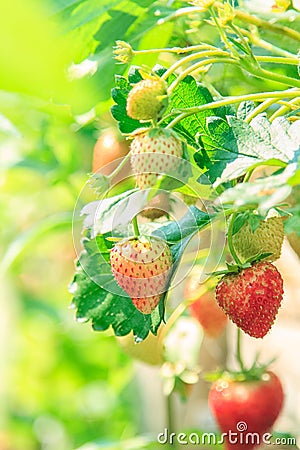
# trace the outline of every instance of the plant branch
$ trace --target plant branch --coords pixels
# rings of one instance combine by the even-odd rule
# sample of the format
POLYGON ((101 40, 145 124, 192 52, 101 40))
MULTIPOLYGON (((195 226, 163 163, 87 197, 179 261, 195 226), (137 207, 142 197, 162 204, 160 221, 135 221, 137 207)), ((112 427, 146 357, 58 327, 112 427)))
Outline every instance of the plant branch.
POLYGON ((162 75, 161 80, 165 80, 173 73, 179 68, 183 66, 185 64, 195 60, 196 59, 212 56, 218 55, 221 56, 229 56, 228 52, 222 51, 224 50, 217 49, 214 47, 212 45, 210 50, 201 51, 187 56, 177 61, 162 75))
POLYGON ((255 56, 256 60, 262 62, 279 64, 296 65, 296 67, 299 63, 298 59, 293 57, 287 57, 269 56, 255 56))
MULTIPOLYGON (((198 113, 204 111, 208 109, 214 109, 220 107, 242 102, 243 101, 251 100, 256 101, 261 101, 265 99, 278 98, 288 98, 298 96, 300 95, 300 90, 291 90, 267 92, 261 93, 248 94, 240 96, 232 96, 213 102, 208 103, 204 105, 197 106, 188 108, 171 121, 167 126, 168 128, 172 128, 179 122, 185 118, 198 113)), ((173 115, 179 112, 174 111, 173 115)))
MULTIPOLYGON (((166 325, 162 331, 161 336, 161 337, 162 342, 167 335, 170 330, 178 319, 185 311, 196 299, 194 298, 188 298, 190 299, 186 299, 177 306, 168 319, 166 325)), ((207 284, 206 282, 206 284, 201 286, 201 288, 197 293, 197 298, 203 295, 209 290, 207 284)))
POLYGON ((259 114, 263 112, 268 108, 278 101, 278 99, 274 98, 270 98, 272 99, 268 99, 261 103, 252 111, 248 114, 245 120, 245 122, 249 123, 255 117, 259 114))
POLYGON ((278 110, 273 113, 269 120, 271 122, 276 118, 283 115, 293 108, 300 100, 300 97, 298 97, 280 107, 278 110))
POLYGON ((187 47, 183 47, 163 48, 148 49, 140 50, 132 50, 134 55, 149 54, 159 53, 164 52, 168 53, 183 54, 201 50, 206 49, 210 49, 212 46, 208 44, 198 44, 200 45, 195 45, 187 47))
POLYGON ((189 67, 180 74, 169 87, 168 90, 168 94, 170 94, 186 76, 192 72, 199 70, 200 70, 207 65, 218 63, 236 64, 239 62, 232 59, 226 58, 208 58, 210 59, 203 60, 189 67))
POLYGON ((259 77, 264 78, 284 84, 288 86, 299 88, 300 88, 300 80, 297 80, 293 78, 280 74, 266 70, 261 68, 257 73, 256 75, 255 71, 253 74, 259 77))

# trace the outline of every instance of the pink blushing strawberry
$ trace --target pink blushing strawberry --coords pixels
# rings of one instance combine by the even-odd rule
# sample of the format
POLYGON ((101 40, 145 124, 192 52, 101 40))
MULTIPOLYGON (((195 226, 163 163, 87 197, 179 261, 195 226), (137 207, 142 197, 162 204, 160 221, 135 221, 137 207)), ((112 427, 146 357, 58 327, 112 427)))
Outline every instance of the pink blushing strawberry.
POLYGON ((126 239, 116 244, 111 251, 110 260, 113 274, 118 284, 127 292, 136 308, 144 314, 150 314, 158 304, 162 295, 166 290, 171 271, 172 261, 172 256, 171 251, 167 244, 162 240, 155 237, 150 237, 141 236, 133 238, 126 239))

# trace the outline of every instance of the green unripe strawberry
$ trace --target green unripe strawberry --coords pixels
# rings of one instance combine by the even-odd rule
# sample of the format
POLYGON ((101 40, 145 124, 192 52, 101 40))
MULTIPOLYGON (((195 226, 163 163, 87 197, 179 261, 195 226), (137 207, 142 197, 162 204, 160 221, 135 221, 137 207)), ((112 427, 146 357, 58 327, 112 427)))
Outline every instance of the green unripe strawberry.
POLYGON ((145 79, 136 84, 129 93, 127 100, 126 110, 129 117, 139 120, 147 120, 156 119, 161 112, 167 105, 167 87, 166 83, 158 78, 151 78, 145 79))
POLYGON ((260 222, 259 226, 253 233, 248 222, 233 236, 233 244, 238 255, 246 260, 260 254, 270 253, 271 255, 264 259, 271 262, 280 258, 284 235, 284 230, 283 219, 280 217, 273 217, 260 222))

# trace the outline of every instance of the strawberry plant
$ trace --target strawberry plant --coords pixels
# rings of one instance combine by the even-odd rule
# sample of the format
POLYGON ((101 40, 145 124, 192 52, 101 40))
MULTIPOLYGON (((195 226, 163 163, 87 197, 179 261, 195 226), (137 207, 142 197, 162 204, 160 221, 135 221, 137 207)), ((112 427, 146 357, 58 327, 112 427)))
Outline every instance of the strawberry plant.
MULTIPOLYGON (((226 322, 225 313, 237 327, 237 360, 239 371, 220 375, 210 393, 210 406, 222 431, 235 428, 238 421, 244 419, 252 432, 263 433, 270 430, 282 407, 283 393, 279 379, 256 360, 250 368, 244 365, 241 346, 241 330, 255 338, 263 338, 276 323, 276 317, 283 298, 284 282, 279 271, 273 263, 280 257, 285 232, 294 233, 299 224, 299 208, 290 202, 300 182, 300 132, 299 111, 300 91, 298 46, 300 34, 295 28, 247 11, 239 2, 193 0, 189 6, 172 2, 172 11, 161 1, 163 14, 158 26, 181 18, 182 36, 170 37, 165 47, 140 49, 133 40, 116 40, 113 57, 123 66, 123 72, 116 75, 111 95, 112 102, 111 113, 121 132, 131 142, 130 151, 111 174, 97 173, 91 176, 95 199, 80 210, 84 220, 82 246, 76 265, 76 272, 70 288, 77 319, 91 322, 94 331, 103 331, 111 328, 118 337, 132 334, 137 344, 147 339, 149 334, 156 335, 162 324, 166 323, 161 335, 165 337, 188 306, 208 334, 219 335, 219 329, 206 325, 209 301, 218 311, 222 330, 226 322), (226 237, 224 249, 212 239, 202 260, 202 280, 199 297, 202 301, 197 310, 190 296, 174 308, 173 289, 191 244, 204 237, 204 231, 220 228, 226 237), (148 221, 143 220, 142 212, 148 209, 158 194, 168 198, 165 214, 152 215, 148 221), (193 33, 192 23, 211 29, 216 37, 213 43, 203 38, 197 42, 189 42, 188 35, 193 33), (228 93, 226 76, 214 83, 217 71, 232 68, 235 79, 228 93), (148 65, 150 55, 163 55, 157 65, 148 65), (217 255, 215 264, 206 271, 211 254, 217 255), (126 175, 115 184, 114 179, 125 167, 126 175), (216 301, 202 299, 215 291, 216 301), (253 404, 259 409, 263 419, 258 419, 253 404), (276 407, 270 415, 271 400, 276 407), (238 397, 240 392, 244 392, 243 401, 238 397)), ((187 379, 197 381, 198 374, 186 367, 173 385, 181 388, 187 379)), ((275 2, 271 14, 289 14, 284 11, 293 8, 292 2, 275 2)), ((198 261, 199 254, 196 250, 190 259, 189 268, 198 261)), ((218 314, 214 311, 214 323, 218 314)))

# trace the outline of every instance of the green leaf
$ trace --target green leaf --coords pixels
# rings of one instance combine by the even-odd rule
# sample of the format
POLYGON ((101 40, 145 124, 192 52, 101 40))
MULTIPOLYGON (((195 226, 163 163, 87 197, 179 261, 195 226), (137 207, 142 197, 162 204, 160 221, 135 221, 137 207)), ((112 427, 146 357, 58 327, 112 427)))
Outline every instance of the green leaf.
MULTIPOLYGON (((206 104, 212 102, 213 98, 207 88, 200 84, 191 76, 186 76, 174 90, 171 96, 168 109, 167 108, 166 115, 174 109, 182 109, 206 104)), ((180 135, 186 139, 187 143, 198 149, 203 136, 207 135, 206 118, 215 114, 215 110, 209 109, 192 115, 180 121, 174 128, 180 135)), ((170 83, 175 80, 175 76, 171 76, 168 81, 170 83)))
POLYGON ((99 43, 97 51, 103 50, 117 40, 126 35, 127 31, 137 18, 137 15, 130 14, 125 12, 121 10, 115 10, 113 9, 109 11, 110 19, 104 22, 94 36, 99 43))
POLYGON ((232 235, 234 235, 247 223, 248 217, 248 212, 245 212, 237 214, 235 219, 232 231, 232 235))
POLYGON ((251 205, 251 207, 257 209, 260 215, 265 216, 270 209, 279 205, 290 195, 292 188, 289 184, 289 181, 293 176, 297 168, 297 163, 293 163, 280 173, 271 177, 258 179, 253 182, 250 182, 238 184, 234 187, 224 191, 220 197, 221 204, 233 204, 238 208, 247 205, 251 205))
POLYGON ((208 215, 207 213, 200 210, 196 207, 192 205, 182 219, 177 222, 173 222, 167 226, 163 226, 154 232, 153 234, 165 240, 169 243, 180 243, 181 240, 192 236, 197 232, 207 226, 213 220, 213 216, 208 215))
POLYGON ((98 235, 107 233, 113 230, 115 234, 119 236, 126 231, 128 224, 144 207, 147 203, 149 195, 150 195, 148 190, 141 191, 134 189, 130 191, 126 191, 119 195, 92 202, 84 206, 80 214, 85 216, 84 224, 84 228, 90 230, 90 234, 93 238, 98 235))
POLYGON ((51 10, 53 14, 61 14, 66 10, 70 10, 74 9, 74 7, 86 1, 87 0, 52 0, 51 3, 51 10))
POLYGON ((246 118, 249 114, 251 112, 254 110, 255 106, 254 102, 250 101, 244 101, 242 102, 241 102, 237 110, 237 118, 243 120, 247 119, 246 118))
POLYGON ((299 237, 300 235, 300 206, 298 203, 296 206, 288 210, 291 214, 292 212, 292 216, 285 220, 284 224, 285 234, 289 234, 296 233, 299 237))
POLYGON ((115 7, 120 3, 118 0, 103 0, 100 2, 97 0, 86 0, 84 1, 71 3, 68 7, 61 10, 58 17, 63 23, 65 27, 65 31, 70 31, 84 26, 92 22, 96 19, 102 18, 105 20, 104 14, 115 7))
POLYGON ((216 186, 222 183, 239 177, 245 174, 248 170, 256 167, 262 164, 277 165, 284 167, 287 163, 292 162, 299 156, 300 146, 300 124, 295 123, 291 125, 285 118, 281 117, 274 120, 271 124, 263 113, 252 120, 250 125, 243 121, 235 117, 228 117, 228 122, 230 126, 230 130, 225 130, 220 139, 222 146, 221 150, 212 154, 208 151, 209 158, 214 161, 213 172, 220 166, 224 168, 222 174, 216 182, 216 186))

